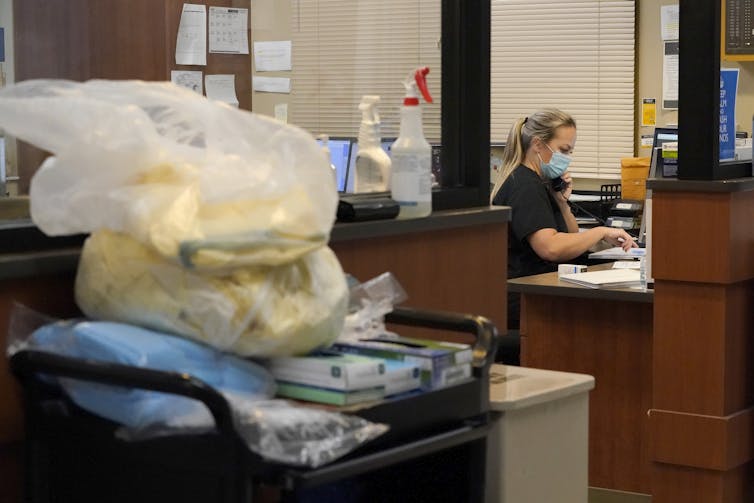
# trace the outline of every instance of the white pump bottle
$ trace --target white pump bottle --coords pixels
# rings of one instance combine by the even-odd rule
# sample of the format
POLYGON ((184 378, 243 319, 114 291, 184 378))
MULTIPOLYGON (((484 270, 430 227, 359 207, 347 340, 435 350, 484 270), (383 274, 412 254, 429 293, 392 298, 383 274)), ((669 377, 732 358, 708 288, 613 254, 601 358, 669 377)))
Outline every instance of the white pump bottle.
POLYGON ((356 193, 387 191, 390 186, 391 166, 390 158, 381 147, 380 120, 376 105, 380 100, 379 96, 364 95, 358 109, 362 112, 362 121, 360 127, 358 139, 358 150, 355 162, 355 168, 354 189, 356 193))
POLYGON ((429 71, 428 66, 413 70, 405 82, 406 93, 401 111, 401 119, 399 136, 391 147, 392 166, 391 196, 400 206, 399 218, 414 218, 427 216, 431 213, 432 205, 431 146, 424 137, 422 122, 422 111, 419 105, 419 91, 428 103, 433 102, 426 85, 426 76, 429 71))

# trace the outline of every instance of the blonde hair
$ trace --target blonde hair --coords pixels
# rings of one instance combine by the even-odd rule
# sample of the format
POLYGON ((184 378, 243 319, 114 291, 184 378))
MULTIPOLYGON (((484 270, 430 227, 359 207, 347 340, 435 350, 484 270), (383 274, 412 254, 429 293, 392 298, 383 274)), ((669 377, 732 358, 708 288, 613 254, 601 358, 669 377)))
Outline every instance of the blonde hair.
POLYGON ((549 108, 540 110, 525 118, 519 118, 512 126, 507 139, 502 161, 502 168, 496 179, 490 198, 490 204, 499 190, 512 171, 523 162, 527 151, 531 143, 532 138, 536 137, 545 142, 550 141, 555 135, 557 129, 564 126, 576 127, 575 121, 569 114, 554 108, 549 108))

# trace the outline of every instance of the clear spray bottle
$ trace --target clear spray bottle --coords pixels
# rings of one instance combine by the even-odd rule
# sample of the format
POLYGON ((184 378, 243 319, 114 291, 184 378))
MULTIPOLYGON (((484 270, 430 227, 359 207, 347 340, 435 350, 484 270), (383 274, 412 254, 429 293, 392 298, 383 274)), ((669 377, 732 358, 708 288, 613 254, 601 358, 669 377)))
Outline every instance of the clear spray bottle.
POLYGON ((426 84, 426 76, 429 72, 428 66, 413 70, 404 82, 406 93, 401 110, 401 119, 399 136, 391 147, 392 167, 391 196, 400 206, 399 218, 414 218, 427 216, 431 213, 432 203, 431 147, 423 135, 422 112, 419 102, 420 92, 426 102, 433 103, 426 84))
POLYGON ((387 191, 390 186, 391 166, 391 159, 381 147, 380 124, 380 119, 377 109, 380 97, 372 95, 364 95, 358 109, 362 112, 362 121, 360 127, 358 139, 358 150, 355 162, 355 168, 354 189, 356 193, 387 191))

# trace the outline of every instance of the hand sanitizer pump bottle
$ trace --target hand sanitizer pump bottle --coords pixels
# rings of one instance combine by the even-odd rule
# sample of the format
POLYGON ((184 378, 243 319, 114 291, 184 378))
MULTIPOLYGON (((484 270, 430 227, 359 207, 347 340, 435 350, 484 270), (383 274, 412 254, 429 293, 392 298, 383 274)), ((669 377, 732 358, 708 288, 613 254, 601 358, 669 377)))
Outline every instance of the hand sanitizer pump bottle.
POLYGON ((432 200, 431 147, 423 135, 422 112, 419 102, 419 92, 429 104, 433 102, 426 85, 426 75, 430 72, 428 67, 414 69, 404 83, 406 93, 401 111, 400 135, 391 147, 392 167, 391 192, 392 197, 400 206, 399 218, 414 218, 427 216, 431 213, 432 200))
POLYGON ((376 105, 380 100, 379 96, 364 95, 358 109, 362 112, 362 121, 360 127, 358 139, 358 150, 355 162, 354 189, 356 193, 388 191, 390 185, 391 165, 391 159, 381 147, 380 126, 380 120, 376 105))

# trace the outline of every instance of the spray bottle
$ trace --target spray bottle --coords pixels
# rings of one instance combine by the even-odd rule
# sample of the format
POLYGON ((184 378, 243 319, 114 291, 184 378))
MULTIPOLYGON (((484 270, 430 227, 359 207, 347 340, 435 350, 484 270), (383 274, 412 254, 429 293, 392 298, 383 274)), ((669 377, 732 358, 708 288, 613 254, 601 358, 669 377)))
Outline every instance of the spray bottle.
POLYGON ((358 150, 355 162, 354 190, 358 193, 365 192, 375 192, 388 190, 390 183, 391 160, 381 147, 380 120, 376 105, 380 100, 379 96, 365 95, 358 107, 362 114, 362 121, 360 127, 358 139, 358 150))
POLYGON ((401 119, 399 136, 392 146, 391 151, 393 171, 391 185, 391 196, 400 206, 399 218, 411 218, 429 216, 432 208, 431 147, 425 138, 423 132, 421 107, 419 105, 419 91, 427 103, 433 103, 426 84, 426 76, 429 72, 428 66, 413 70, 404 82, 406 93, 401 111, 401 119))

